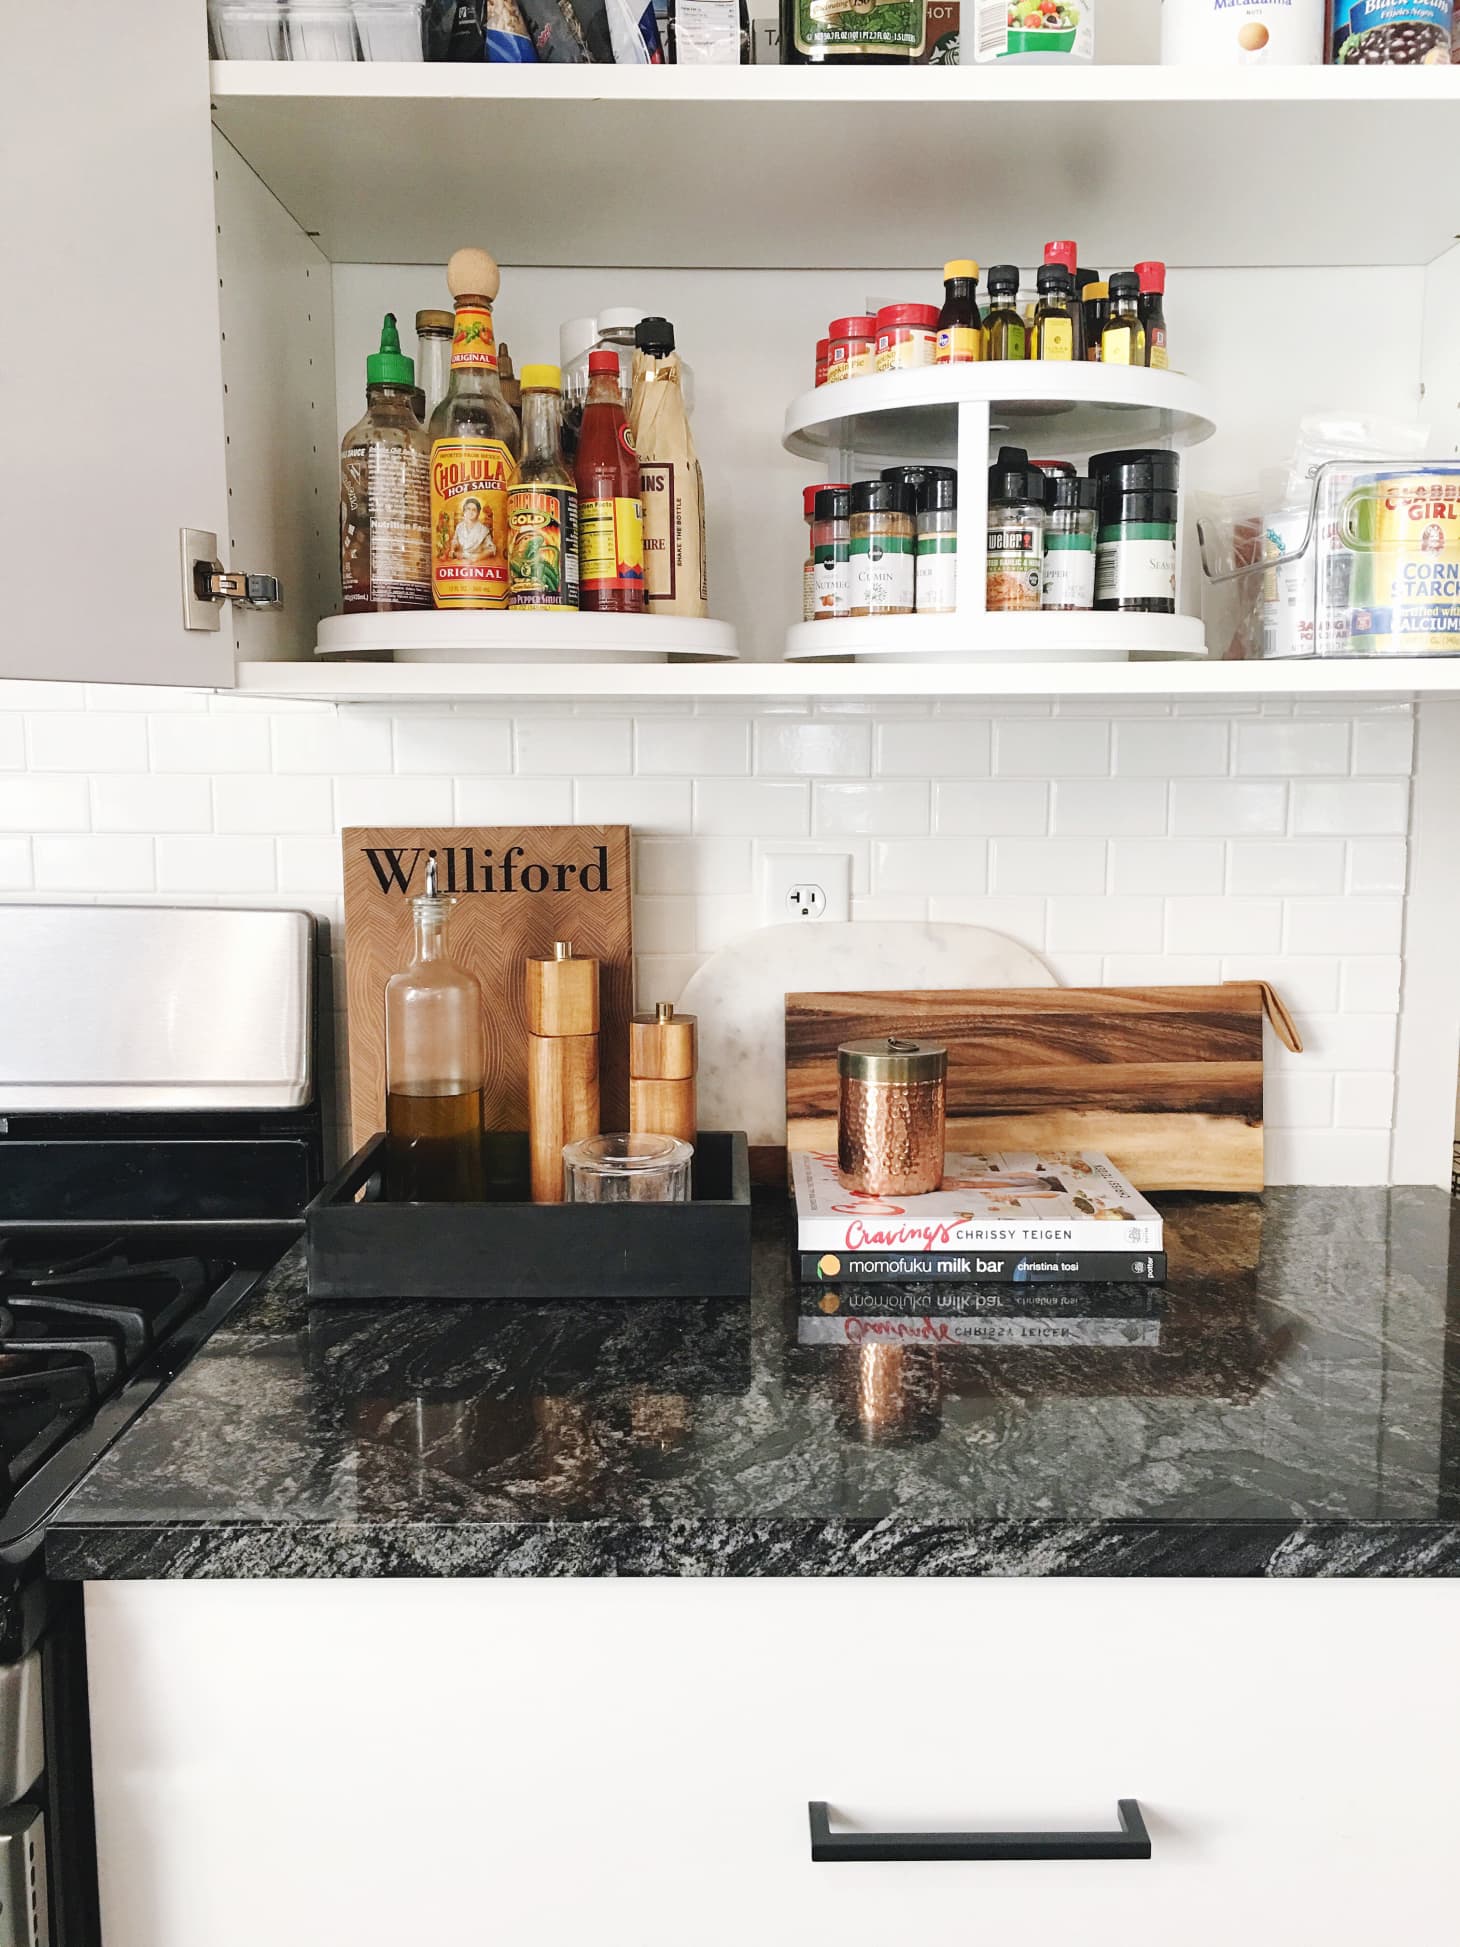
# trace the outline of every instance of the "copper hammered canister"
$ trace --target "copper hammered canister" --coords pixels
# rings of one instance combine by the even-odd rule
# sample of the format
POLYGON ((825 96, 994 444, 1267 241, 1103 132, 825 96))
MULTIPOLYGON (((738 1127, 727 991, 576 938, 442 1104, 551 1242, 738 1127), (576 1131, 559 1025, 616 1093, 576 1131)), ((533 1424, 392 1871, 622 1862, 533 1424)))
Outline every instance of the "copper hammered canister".
POLYGON ((909 1196, 934 1192, 941 1186, 945 1145, 946 1047, 912 1039, 886 1038, 845 1043, 839 1049, 838 1167, 847 1188, 873 1196, 909 1196))

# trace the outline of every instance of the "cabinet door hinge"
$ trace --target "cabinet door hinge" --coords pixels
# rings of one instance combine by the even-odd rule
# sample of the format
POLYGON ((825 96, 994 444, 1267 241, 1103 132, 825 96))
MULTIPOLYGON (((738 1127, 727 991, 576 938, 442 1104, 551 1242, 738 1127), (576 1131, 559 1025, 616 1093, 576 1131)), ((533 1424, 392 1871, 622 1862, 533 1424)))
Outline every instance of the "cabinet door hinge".
POLYGON ((180 531, 183 605, 186 629, 218 631, 223 601, 234 601, 255 609, 280 607, 283 596, 278 578, 265 573, 226 571, 220 562, 217 535, 209 531, 185 528, 180 531))

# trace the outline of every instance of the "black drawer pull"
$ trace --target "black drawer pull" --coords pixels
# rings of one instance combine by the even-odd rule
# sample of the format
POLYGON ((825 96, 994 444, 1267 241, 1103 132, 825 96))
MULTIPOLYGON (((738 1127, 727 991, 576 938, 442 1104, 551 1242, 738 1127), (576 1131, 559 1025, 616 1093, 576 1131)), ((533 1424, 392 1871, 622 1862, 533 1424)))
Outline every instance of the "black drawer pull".
POLYGON ((827 1801, 809 1802, 812 1861, 818 1863, 925 1861, 970 1861, 1149 1860, 1152 1844, 1137 1800, 1118 1799, 1119 1832, 1005 1833, 831 1833, 827 1801))

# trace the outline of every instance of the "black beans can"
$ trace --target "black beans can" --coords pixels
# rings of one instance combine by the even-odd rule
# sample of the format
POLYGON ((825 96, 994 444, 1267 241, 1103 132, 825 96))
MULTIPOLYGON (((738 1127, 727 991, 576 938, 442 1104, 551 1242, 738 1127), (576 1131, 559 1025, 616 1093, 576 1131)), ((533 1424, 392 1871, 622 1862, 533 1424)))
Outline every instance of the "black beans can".
POLYGON ((1095 607, 1096 611, 1158 614, 1176 613, 1176 545, 1178 514, 1179 462, 1176 454, 1163 449, 1128 449, 1093 456, 1089 473, 1096 484, 1097 508, 1095 607))

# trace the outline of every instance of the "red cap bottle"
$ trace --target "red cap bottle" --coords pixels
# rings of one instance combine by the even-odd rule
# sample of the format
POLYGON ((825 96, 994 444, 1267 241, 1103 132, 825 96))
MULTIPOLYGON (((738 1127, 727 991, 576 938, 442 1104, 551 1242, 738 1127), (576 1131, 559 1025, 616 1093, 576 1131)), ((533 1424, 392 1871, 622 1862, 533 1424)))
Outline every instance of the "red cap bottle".
POLYGON ((1072 240, 1047 241, 1044 251, 1044 261, 1046 265, 1059 265, 1067 268, 1073 280, 1077 266, 1077 244, 1072 240))
POLYGON ((1140 282, 1140 289, 1143 294, 1157 293, 1164 294, 1166 279, 1166 266, 1164 262, 1153 260, 1136 264, 1135 270, 1140 282))

